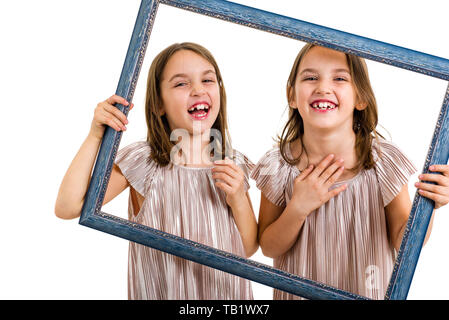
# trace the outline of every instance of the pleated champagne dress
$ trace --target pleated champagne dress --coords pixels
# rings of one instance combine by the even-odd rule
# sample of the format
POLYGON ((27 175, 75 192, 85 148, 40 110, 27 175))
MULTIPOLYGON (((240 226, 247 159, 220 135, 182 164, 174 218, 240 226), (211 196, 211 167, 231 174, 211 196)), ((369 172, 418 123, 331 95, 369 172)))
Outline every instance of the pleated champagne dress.
MULTIPOLYGON (((393 144, 384 140, 373 143, 373 154, 375 161, 375 167, 369 170, 363 170, 349 180, 336 183, 333 187, 348 183, 347 189, 310 214, 305 220, 296 242, 286 253, 274 260, 274 267, 347 291, 374 299, 383 299, 389 282, 394 264, 395 252, 389 241, 384 207, 390 203, 416 170, 413 165, 401 151, 393 144)), ((292 196, 294 179, 300 174, 298 167, 288 164, 282 157, 277 146, 266 153, 256 165, 251 175, 257 186, 269 201, 278 206, 285 207, 292 196)), ((274 290, 274 299, 300 299, 300 297, 278 290, 274 290)), ((292 158, 288 145, 286 152, 288 157, 292 158)))
MULTIPOLYGON (((241 237, 225 199, 225 193, 216 187, 212 177, 211 168, 195 168, 176 165, 160 166, 150 159, 150 146, 145 142, 136 142, 119 151, 115 162, 132 187, 145 198, 141 208, 137 215, 130 194, 129 205, 129 219, 134 222, 242 256, 245 256, 241 237)), ((130 241, 129 250, 128 279, 128 299, 187 299, 191 300, 204 299, 253 299, 251 286, 248 280, 135 243, 130 241)), ((234 150, 235 161, 243 170, 246 176, 246 189, 250 188, 247 179, 253 164, 242 154, 234 150)))

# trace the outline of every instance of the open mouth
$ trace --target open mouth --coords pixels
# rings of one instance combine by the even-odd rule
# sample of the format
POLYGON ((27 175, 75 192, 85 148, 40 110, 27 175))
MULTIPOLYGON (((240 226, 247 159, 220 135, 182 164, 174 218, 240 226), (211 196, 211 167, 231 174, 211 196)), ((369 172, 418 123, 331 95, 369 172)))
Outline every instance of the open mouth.
POLYGON ((315 102, 314 102, 309 106, 313 109, 318 112, 326 112, 336 110, 338 107, 339 106, 329 101, 317 101, 315 102))
POLYGON ((210 106, 208 104, 204 103, 198 103, 189 108, 188 111, 189 115, 196 120, 202 120, 206 119, 208 115, 210 110, 210 106))

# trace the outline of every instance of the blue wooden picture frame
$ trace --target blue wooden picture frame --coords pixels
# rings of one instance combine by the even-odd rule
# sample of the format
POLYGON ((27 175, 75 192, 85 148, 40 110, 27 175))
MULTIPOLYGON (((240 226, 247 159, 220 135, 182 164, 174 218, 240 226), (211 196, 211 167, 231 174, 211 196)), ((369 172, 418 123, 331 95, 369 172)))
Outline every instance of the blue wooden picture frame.
MULTIPOLYGON (((132 101, 143 60, 159 4, 171 6, 302 41, 312 43, 444 80, 449 80, 449 60, 371 39, 246 6, 222 0, 142 0, 118 85, 116 94, 132 101)), ((114 161, 120 142, 122 133, 107 127, 97 158, 79 222, 80 224, 184 258, 300 296, 310 299, 367 299, 367 298, 273 268, 269 266, 226 252, 114 216, 101 211, 103 201, 114 161)), ((433 202, 416 193, 401 245, 386 294, 384 299, 406 299, 424 240, 433 209, 433 202)), ((444 98, 422 171, 427 173, 430 165, 447 163, 449 155, 449 119, 448 115, 449 87, 445 93, 444 98)), ((116 106, 127 115, 129 109, 122 105, 116 106)))

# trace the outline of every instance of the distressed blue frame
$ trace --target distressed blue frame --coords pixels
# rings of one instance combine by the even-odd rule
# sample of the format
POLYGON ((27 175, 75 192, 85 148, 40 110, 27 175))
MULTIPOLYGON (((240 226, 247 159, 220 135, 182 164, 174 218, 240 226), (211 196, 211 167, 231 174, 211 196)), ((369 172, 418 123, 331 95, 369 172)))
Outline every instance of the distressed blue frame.
MULTIPOLYGON (((116 94, 125 97, 128 101, 132 100, 158 6, 160 3, 287 37, 316 44, 376 61, 449 81, 449 60, 397 46, 261 10, 222 0, 142 0, 118 85, 116 94)), ((272 268, 272 267, 225 252, 102 212, 101 209, 105 193, 122 134, 108 127, 105 132, 86 197, 79 223, 83 225, 215 268, 282 290, 310 299, 367 299, 367 298, 272 268)), ((416 193, 406 229, 386 294, 384 299, 406 299, 433 210, 433 202, 416 193)), ((422 172, 428 172, 429 165, 447 163, 449 155, 448 135, 449 131, 448 114, 449 92, 448 86, 422 172)), ((116 106, 127 115, 128 108, 121 105, 116 106)))

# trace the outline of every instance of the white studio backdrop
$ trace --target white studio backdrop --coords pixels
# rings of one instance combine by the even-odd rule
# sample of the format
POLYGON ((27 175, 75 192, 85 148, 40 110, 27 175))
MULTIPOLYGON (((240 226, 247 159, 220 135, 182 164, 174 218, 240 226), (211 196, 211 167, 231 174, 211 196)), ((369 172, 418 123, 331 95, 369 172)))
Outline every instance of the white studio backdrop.
MULTIPOLYGON (((128 241, 79 225, 77 220, 65 221, 54 217, 54 204, 62 177, 88 132, 96 104, 115 92, 140 3, 138 0, 90 1, 65 2, 45 1, 5 2, 0 3, 1 76, 0 81, 3 111, 3 136, 0 141, 2 155, 0 159, 1 179, 0 193, 2 218, 0 225, 0 299, 126 299, 128 241)), ((147 137, 143 103, 147 72, 153 56, 173 42, 192 41, 203 45, 213 53, 222 72, 227 93, 230 131, 235 148, 243 152, 255 163, 272 145, 274 137, 282 127, 286 114, 285 83, 296 55, 303 43, 226 22, 161 5, 158 12, 133 102, 135 106, 128 117, 130 122, 121 142, 121 147, 147 137)), ((439 56, 449 59, 449 46, 444 39, 446 7, 440 8, 441 1, 364 2, 362 7, 359 1, 301 1, 240 0, 235 2, 439 56)), ((421 170, 447 84, 446 82, 392 67, 368 61, 372 84, 378 101, 381 130, 413 160, 417 168, 421 170)), ((445 207, 437 211, 431 238, 422 251, 408 299, 449 299, 444 287, 449 285, 447 273, 449 262, 445 251, 449 238, 449 209, 445 207)), ((127 191, 103 208, 110 214, 126 217, 127 191)), ((254 299, 271 299, 273 289, 253 282, 254 299)), ((251 195, 254 208, 258 213, 260 194, 252 180, 251 195)), ((259 249, 252 259, 271 265, 271 259, 264 257, 259 249)), ((414 197, 416 174, 410 184, 410 195, 414 197)))

